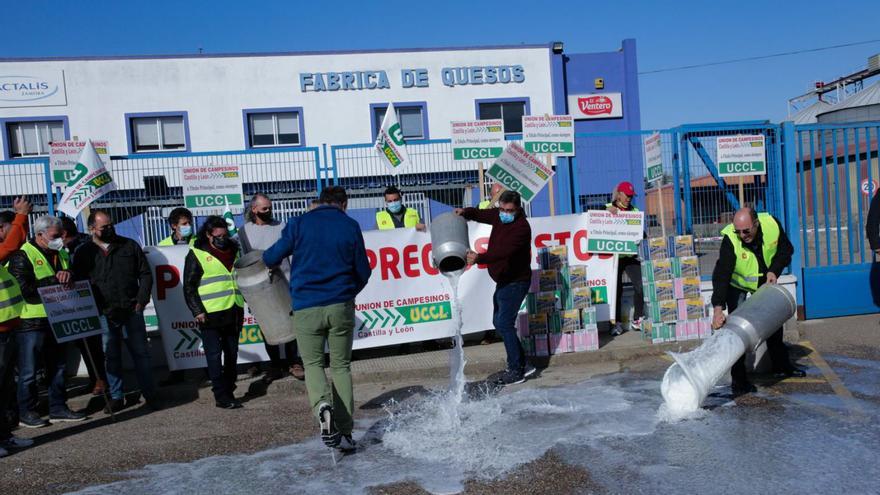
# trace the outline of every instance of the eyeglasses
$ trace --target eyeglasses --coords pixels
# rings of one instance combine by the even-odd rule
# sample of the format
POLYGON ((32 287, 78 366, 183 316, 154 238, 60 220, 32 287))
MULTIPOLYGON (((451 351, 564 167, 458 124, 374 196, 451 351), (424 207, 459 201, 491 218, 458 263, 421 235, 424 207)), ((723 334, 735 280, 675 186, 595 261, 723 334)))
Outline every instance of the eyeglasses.
POLYGON ((752 229, 750 228, 748 229, 743 229, 739 230, 735 229, 734 231, 736 234, 743 235, 747 235, 751 233, 752 231, 752 229))

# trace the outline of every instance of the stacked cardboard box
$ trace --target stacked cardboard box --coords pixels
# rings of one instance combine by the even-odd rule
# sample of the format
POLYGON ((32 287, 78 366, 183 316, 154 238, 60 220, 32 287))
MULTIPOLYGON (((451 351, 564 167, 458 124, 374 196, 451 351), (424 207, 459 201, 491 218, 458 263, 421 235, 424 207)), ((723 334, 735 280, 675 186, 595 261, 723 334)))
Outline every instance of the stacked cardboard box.
POLYGON ((568 265, 568 253, 565 245, 538 249, 538 262, 541 268, 533 271, 531 287, 524 306, 525 311, 521 311, 517 320, 517 330, 525 351, 528 355, 541 356, 570 352, 580 352, 598 349, 598 331, 595 308, 591 305, 591 293, 588 283, 586 266, 580 265, 572 266, 568 265))
POLYGON ((642 326, 642 338, 656 343, 704 338, 711 334, 711 321, 707 316, 700 288, 700 272, 699 261, 695 254, 692 236, 686 235, 667 238, 651 238, 646 241, 642 254, 648 259, 642 263, 643 285, 647 321, 642 326))

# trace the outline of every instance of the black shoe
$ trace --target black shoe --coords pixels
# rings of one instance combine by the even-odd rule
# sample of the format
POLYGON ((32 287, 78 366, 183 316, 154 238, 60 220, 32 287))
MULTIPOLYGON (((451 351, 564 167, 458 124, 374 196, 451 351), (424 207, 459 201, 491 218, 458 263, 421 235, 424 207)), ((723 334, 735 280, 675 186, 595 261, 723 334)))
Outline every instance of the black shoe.
POLYGON ((530 364, 526 364, 522 371, 522 373, 525 378, 529 378, 534 375, 537 371, 535 367, 530 364))
POLYGON ((353 438, 351 434, 343 434, 338 445, 335 447, 339 450, 343 452, 352 452, 356 450, 357 445, 353 438))
POLYGON ((266 384, 270 384, 276 380, 280 379, 284 377, 284 372, 278 369, 272 368, 267 371, 263 376, 261 380, 266 384))
POLYGON ((626 332, 626 330, 620 323, 616 323, 610 332, 611 336, 619 336, 626 332))
POLYGON ((506 370, 499 375, 498 379, 497 377, 496 383, 500 385, 510 385, 522 383, 526 381, 526 378, 522 371, 516 370, 506 370))
POLYGON ((167 377, 159 382, 158 385, 162 387, 174 385, 182 383, 185 381, 185 375, 183 370, 174 370, 176 371, 171 371, 167 377))
POLYGON ((40 415, 32 411, 30 411, 23 414, 19 417, 19 425, 29 428, 39 428, 49 426, 50 424, 49 422, 41 418, 40 415))
POLYGON ((122 410, 126 407, 124 399, 120 398, 121 399, 111 399, 108 404, 104 406, 103 412, 106 414, 116 413, 122 410))
POLYGON ((333 418, 332 407, 325 402, 319 406, 319 423, 321 438, 324 443, 327 447, 334 448, 340 445, 341 439, 341 434, 336 428, 333 418))
POLYGON ((732 396, 737 397, 747 394, 757 392, 757 388, 752 384, 747 382, 745 383, 732 383, 731 388, 732 396))
POLYGON ((806 371, 800 368, 792 366, 781 371, 776 371, 773 376, 776 378, 784 378, 795 377, 802 378, 806 376, 806 371))
POLYGON ((244 407, 238 400, 232 399, 233 400, 216 401, 215 406, 222 409, 238 409, 244 407))
POLYGON ((74 412, 69 409, 65 409, 59 413, 54 414, 50 414, 49 418, 50 422, 76 422, 85 420, 87 417, 84 413, 74 412))

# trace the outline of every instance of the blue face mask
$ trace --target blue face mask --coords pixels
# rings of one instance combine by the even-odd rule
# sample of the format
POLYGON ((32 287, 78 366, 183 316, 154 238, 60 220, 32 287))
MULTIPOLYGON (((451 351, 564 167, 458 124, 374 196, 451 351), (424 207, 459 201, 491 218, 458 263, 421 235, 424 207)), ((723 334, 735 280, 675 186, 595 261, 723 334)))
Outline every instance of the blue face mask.
POLYGON ((189 237, 192 233, 192 226, 188 225, 184 225, 186 226, 179 226, 179 233, 181 237, 189 237))
POLYGON ((499 213, 500 221, 505 224, 508 224, 514 221, 515 217, 515 213, 510 213, 502 211, 499 211, 499 213))
POLYGON ((402 204, 400 200, 396 201, 393 201, 386 203, 386 207, 391 213, 395 213, 395 214, 400 212, 402 208, 402 204))

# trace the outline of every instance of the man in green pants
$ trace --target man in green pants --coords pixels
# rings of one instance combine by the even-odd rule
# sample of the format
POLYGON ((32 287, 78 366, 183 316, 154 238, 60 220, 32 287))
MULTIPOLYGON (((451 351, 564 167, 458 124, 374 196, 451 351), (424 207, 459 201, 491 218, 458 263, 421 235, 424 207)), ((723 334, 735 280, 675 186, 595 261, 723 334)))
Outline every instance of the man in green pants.
POLYGON ((322 439, 327 446, 349 451, 356 446, 351 436, 353 425, 353 395, 350 366, 353 338, 355 297, 366 285, 371 273, 361 230, 357 222, 346 215, 347 195, 344 188, 332 185, 321 192, 318 206, 299 217, 291 218, 283 230, 281 238, 263 254, 264 263, 272 268, 291 255, 290 288, 293 310, 292 324, 297 336, 299 349, 305 370, 305 378, 309 399, 319 422, 322 439), (332 389, 328 383, 323 369, 325 340, 329 348, 332 389))

